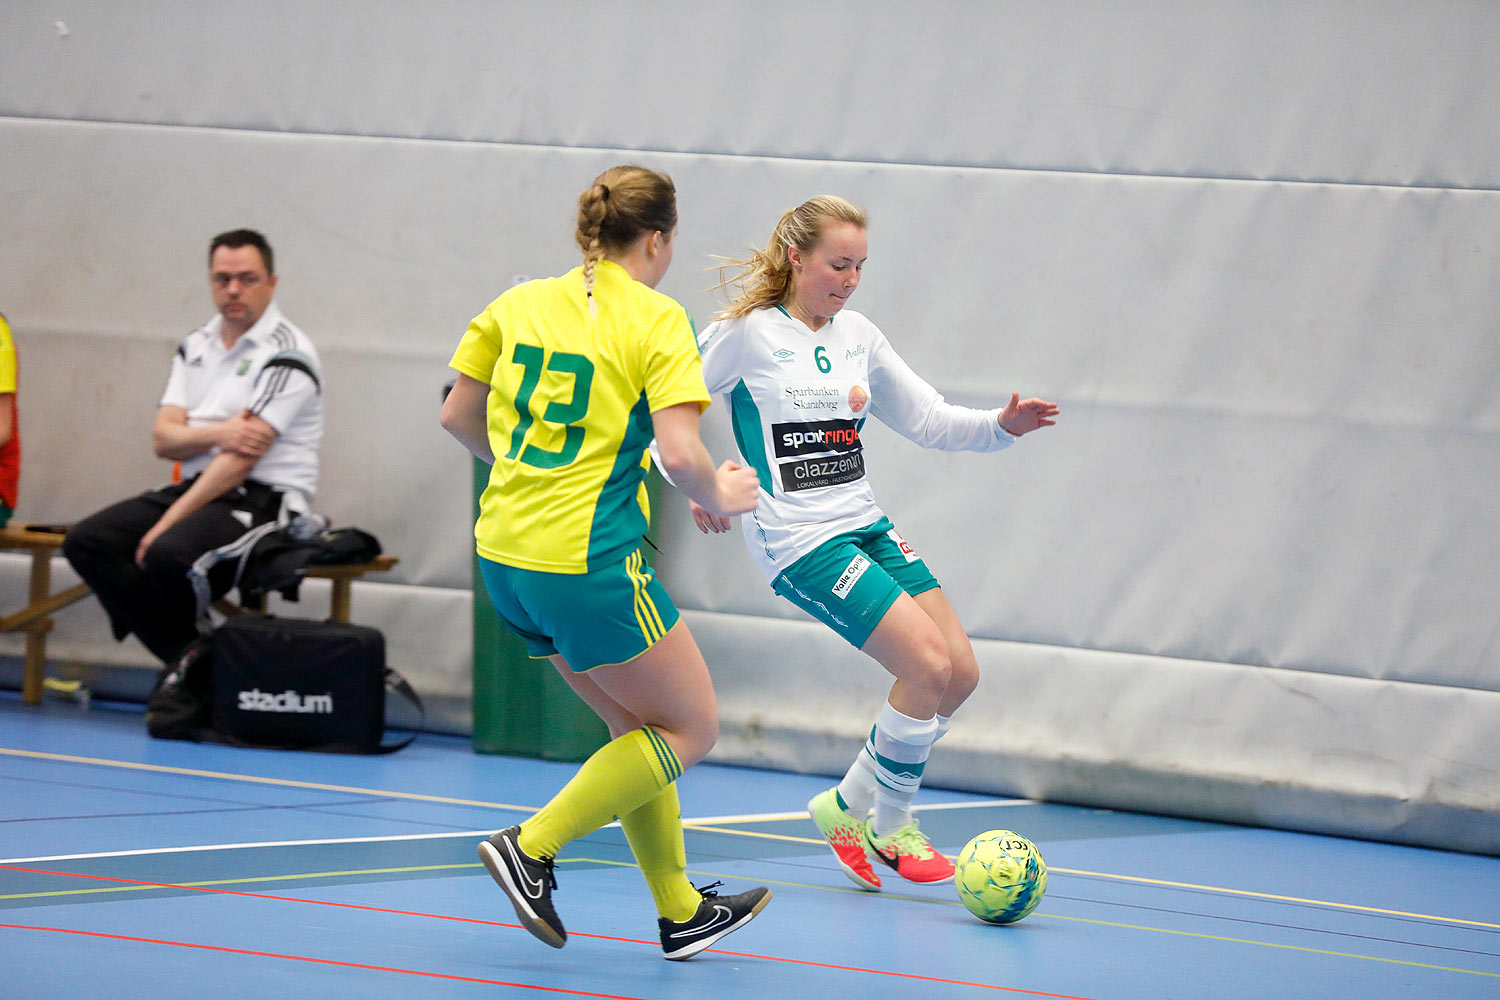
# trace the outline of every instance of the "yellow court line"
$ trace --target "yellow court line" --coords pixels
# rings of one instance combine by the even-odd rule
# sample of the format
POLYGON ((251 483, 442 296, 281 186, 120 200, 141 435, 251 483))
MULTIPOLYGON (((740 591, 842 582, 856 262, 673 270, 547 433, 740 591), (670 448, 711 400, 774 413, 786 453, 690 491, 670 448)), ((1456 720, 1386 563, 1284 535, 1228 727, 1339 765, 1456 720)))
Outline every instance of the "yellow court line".
POLYGON ((114 767, 126 769, 288 787, 468 806, 532 813, 537 811, 535 807, 405 792, 336 785, 176 767, 16 749, 0 747, 0 755, 21 757, 69 763, 75 763, 114 767))
MULTIPOLYGON (((819 838, 811 838, 792 835, 776 834, 706 825, 685 818, 682 822, 684 828, 707 832, 715 832, 750 838, 776 840, 795 843, 815 845, 824 845, 825 841, 819 838)), ((804 813, 799 815, 806 817, 804 813)))
MULTIPOLYGON (((533 813, 537 811, 534 807, 456 798, 227 773, 0 747, 0 755, 103 766, 261 784, 309 789, 533 813)), ((1258 899, 1299 904, 1500 931, 1500 923, 1496 923, 1366 906, 1361 905, 1272 894, 1231 888, 1048 866, 1052 872, 1258 899)), ((698 824, 686 819, 683 827, 709 832, 822 846, 821 839, 758 832, 698 824)))
MULTIPOLYGON (((1500 931, 1500 924, 1481 921, 1366 906, 1362 905, 1273 894, 1231 888, 1049 866, 1048 872, 1175 888, 1329 908, 1387 916, 1414 919, 1500 931)), ((704 831, 822 846, 821 839, 708 826, 684 820, 683 827, 704 831)))
POLYGON ((1332 908, 1350 911, 1446 923, 1500 931, 1500 923, 1495 923, 1435 915, 1417 913, 1353 904, 1281 895, 1229 888, 1132 876, 1053 867, 1049 866, 1048 871, 1052 872, 1144 884, 1201 891, 1213 893, 1332 908))
MULTIPOLYGON (((291 874, 175 883, 114 886, 99 888, 61 890, 0 895, 0 901, 131 892, 142 892, 180 887, 187 888, 204 888, 384 874, 399 874, 443 870, 482 869, 482 865, 476 862, 438 865, 291 874)), ((865 890, 801 882, 757 878, 761 884, 817 891, 869 895, 865 890)), ((603 858, 571 857, 556 859, 558 865, 594 865, 635 869, 639 867, 637 863, 603 858)), ((960 905, 956 900, 943 900, 927 896, 885 892, 881 897, 906 901, 960 905)), ((688 868, 685 874, 707 878, 723 878, 723 873, 688 868)))
POLYGON ((1101 926, 1166 934, 1206 940, 1288 950, 1324 956, 1364 960, 1424 969, 1473 975, 1492 978, 1500 978, 1500 973, 1444 966, 1434 964, 1285 944, 1140 925, 1045 913, 1037 913, 1032 916, 1101 926))
POLYGON ((165 884, 113 886, 101 888, 61 890, 0 895, 0 901, 9 900, 95 895, 111 893, 140 892, 181 887, 190 888, 203 888, 271 882, 287 882, 299 880, 381 874, 401 874, 428 871, 479 868, 483 867, 478 863, 466 863, 423 866, 294 874, 165 884))

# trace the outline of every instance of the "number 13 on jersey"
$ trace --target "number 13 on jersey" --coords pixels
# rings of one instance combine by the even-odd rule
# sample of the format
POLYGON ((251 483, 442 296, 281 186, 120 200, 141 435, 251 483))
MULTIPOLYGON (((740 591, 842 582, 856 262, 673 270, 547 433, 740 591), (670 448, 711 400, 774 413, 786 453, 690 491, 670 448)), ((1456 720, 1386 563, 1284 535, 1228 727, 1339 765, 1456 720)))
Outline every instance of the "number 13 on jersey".
POLYGON ((505 457, 542 469, 553 469, 567 465, 575 459, 583 443, 585 431, 578 423, 587 414, 594 371, 593 363, 584 355, 554 351, 549 359, 541 347, 519 343, 514 346, 512 361, 524 371, 513 402, 519 420, 512 433, 510 447, 505 457), (572 394, 568 400, 555 399, 549 402, 539 418, 531 411, 532 398, 545 372, 556 372, 563 378, 571 376, 572 394), (562 448, 556 453, 525 442, 525 438, 536 419, 565 429, 562 448))

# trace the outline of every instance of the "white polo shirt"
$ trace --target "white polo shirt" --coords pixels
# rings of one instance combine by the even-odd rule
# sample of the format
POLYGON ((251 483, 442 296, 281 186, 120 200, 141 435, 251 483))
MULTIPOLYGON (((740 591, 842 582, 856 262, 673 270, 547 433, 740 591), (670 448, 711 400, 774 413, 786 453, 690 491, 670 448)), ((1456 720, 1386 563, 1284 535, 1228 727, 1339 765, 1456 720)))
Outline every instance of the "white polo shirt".
MULTIPOLYGON (((273 301, 255 324, 226 351, 221 338, 222 315, 189 334, 177 350, 160 404, 184 408, 189 426, 201 426, 222 421, 246 409, 265 420, 279 433, 249 475, 251 479, 292 493, 292 509, 306 509, 317 487, 318 449, 323 430, 320 363, 312 342, 283 316, 273 301)), ((181 463, 184 479, 200 474, 220 451, 217 447, 181 463)))

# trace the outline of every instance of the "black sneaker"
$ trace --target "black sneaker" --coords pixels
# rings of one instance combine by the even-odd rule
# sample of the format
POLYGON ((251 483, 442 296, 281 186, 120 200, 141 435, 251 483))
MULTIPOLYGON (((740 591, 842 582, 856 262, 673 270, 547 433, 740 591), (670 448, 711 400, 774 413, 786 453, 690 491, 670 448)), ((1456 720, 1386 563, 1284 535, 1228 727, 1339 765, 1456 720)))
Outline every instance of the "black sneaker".
POLYGON ((551 902, 551 891, 557 887, 551 858, 533 859, 520 849, 518 839, 520 829, 518 825, 496 833, 478 846, 479 857, 494 880, 508 895, 523 926, 537 938, 554 948, 562 948, 566 940, 566 932, 551 902))
POLYGON ((662 945, 667 959, 680 961, 692 957, 748 922, 766 906, 772 895, 769 889, 761 887, 731 896, 721 897, 714 891, 723 882, 715 882, 698 890, 703 897, 695 914, 686 921, 680 922, 659 918, 662 945))

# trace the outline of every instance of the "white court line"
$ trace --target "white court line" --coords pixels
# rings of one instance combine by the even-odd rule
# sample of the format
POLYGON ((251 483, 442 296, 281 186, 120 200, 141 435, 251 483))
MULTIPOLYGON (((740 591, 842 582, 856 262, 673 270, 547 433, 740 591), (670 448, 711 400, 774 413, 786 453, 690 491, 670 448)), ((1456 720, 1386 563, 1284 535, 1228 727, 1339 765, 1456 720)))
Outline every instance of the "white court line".
POLYGON ((1018 806, 1040 804, 1035 800, 1020 798, 998 799, 967 802, 937 803, 913 806, 913 812, 959 809, 1018 806))
MULTIPOLYGON (((0 859, 0 865, 16 865, 36 863, 201 852, 347 844, 397 842, 476 837, 485 838, 494 833, 493 829, 421 834, 240 843, 173 847, 5 859, 0 859)), ((804 810, 795 812, 750 814, 684 819, 683 824, 688 828, 699 825, 786 821, 806 818, 808 813, 804 810)), ((1012 799, 959 803, 945 803, 914 807, 914 811, 1030 804, 1031 800, 1012 799)), ((603 828, 618 828, 618 822, 612 822, 603 828)))
MULTIPOLYGON (((714 824, 770 822, 785 821, 808 818, 808 812, 804 809, 792 812, 751 814, 683 819, 684 826, 692 826, 714 824)), ((995 799, 970 802, 940 803, 912 806, 912 812, 990 807, 1002 807, 1035 804, 1034 800, 1022 799, 995 799)))
POLYGON ((241 843, 172 847, 10 859, 0 859, 0 865, 14 865, 30 863, 183 853, 305 846, 411 841, 463 837, 489 837, 494 830, 349 838, 241 843))

